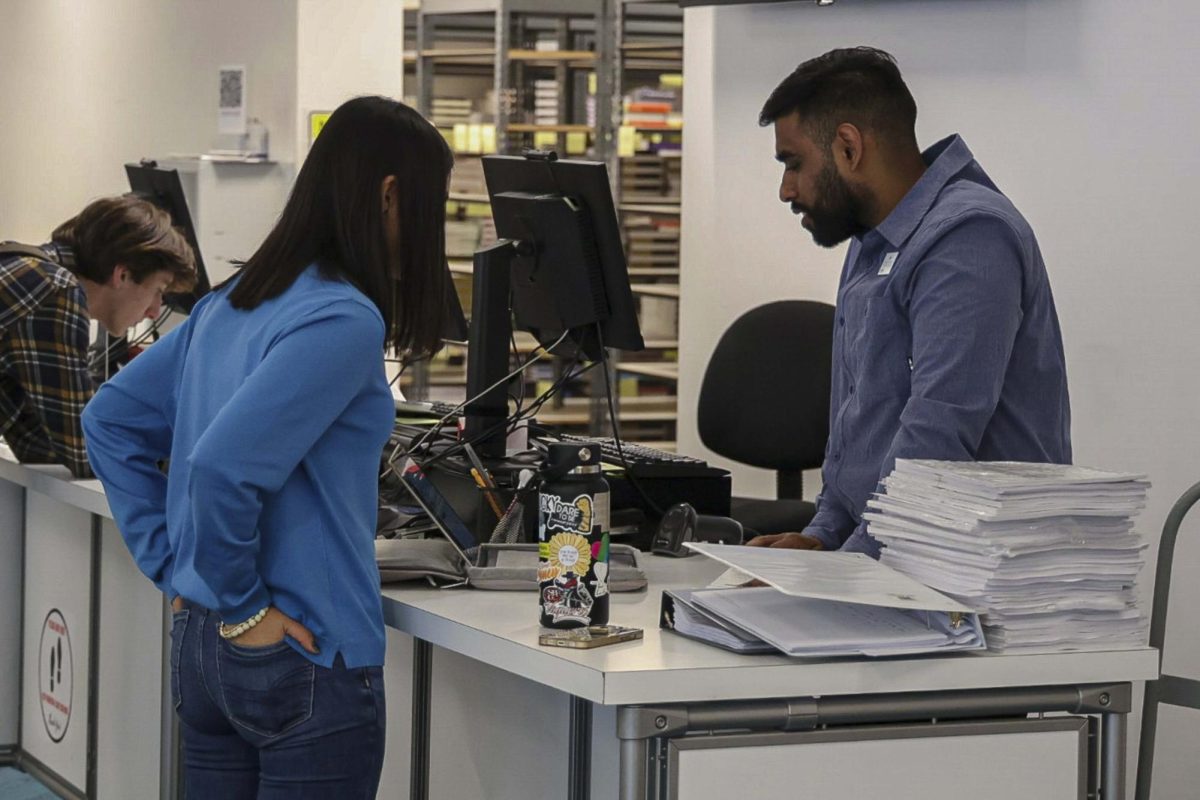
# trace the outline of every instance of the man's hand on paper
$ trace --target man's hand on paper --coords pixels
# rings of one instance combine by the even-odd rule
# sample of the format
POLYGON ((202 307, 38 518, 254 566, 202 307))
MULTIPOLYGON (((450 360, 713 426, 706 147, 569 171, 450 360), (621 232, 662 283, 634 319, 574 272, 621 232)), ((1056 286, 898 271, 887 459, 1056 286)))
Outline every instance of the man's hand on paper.
POLYGON ((746 543, 750 546, 812 550, 824 550, 823 544, 815 538, 800 533, 791 532, 787 533, 765 535, 757 536, 746 543))

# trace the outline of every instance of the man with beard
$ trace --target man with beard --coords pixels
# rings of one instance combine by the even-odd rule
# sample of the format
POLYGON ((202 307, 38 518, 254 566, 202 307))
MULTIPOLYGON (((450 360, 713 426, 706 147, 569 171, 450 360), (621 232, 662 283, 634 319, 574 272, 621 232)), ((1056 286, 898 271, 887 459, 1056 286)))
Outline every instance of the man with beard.
POLYGON ((869 47, 834 50, 802 64, 775 89, 760 114, 760 125, 774 125, 777 158, 785 167, 779 192, 817 244, 829 248, 851 239, 837 291, 829 435, 816 516, 802 532, 757 537, 751 545, 880 553, 862 518, 867 499, 900 458, 1071 462, 1069 405, 1062 338, 1045 267, 1031 227, 985 173, 959 135, 949 136, 922 153, 915 137, 916 105, 891 55, 869 47))

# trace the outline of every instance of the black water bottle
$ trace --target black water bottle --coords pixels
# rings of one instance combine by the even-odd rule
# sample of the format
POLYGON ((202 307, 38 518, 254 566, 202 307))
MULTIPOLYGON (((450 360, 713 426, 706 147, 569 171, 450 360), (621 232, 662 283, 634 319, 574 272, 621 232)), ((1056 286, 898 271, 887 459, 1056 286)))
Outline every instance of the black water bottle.
POLYGON ((549 445, 544 471, 545 479, 538 496, 539 566, 539 601, 541 626, 552 628, 571 628, 607 624, 609 617, 609 592, 608 588, 610 503, 608 482, 601 475, 601 452, 598 444, 560 444, 549 445))

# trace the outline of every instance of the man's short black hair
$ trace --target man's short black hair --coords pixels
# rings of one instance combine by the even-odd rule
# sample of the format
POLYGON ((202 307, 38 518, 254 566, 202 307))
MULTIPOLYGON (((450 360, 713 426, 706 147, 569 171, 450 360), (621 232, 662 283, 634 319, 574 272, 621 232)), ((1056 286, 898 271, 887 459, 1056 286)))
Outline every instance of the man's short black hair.
POLYGON ((875 132, 891 145, 915 146, 916 104, 901 75, 893 56, 879 49, 863 46, 851 48, 836 49, 802 63, 776 87, 762 109, 758 122, 764 127, 787 115, 798 112, 814 141, 824 145, 832 140, 838 125, 849 122, 862 130, 875 132))

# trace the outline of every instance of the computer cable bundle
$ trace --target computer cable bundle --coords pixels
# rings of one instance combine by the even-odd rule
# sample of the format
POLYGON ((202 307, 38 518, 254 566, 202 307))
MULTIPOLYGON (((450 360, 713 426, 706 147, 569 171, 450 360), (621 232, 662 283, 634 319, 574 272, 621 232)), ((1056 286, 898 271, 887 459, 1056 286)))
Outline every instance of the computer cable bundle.
MULTIPOLYGON (((394 443, 381 475, 381 486, 386 485, 390 476, 401 477, 401 469, 397 463, 402 453, 408 455, 424 470, 450 457, 465 452, 471 456, 469 448, 502 430, 509 434, 525 420, 532 418, 548 400, 555 396, 565 385, 599 364, 595 362, 580 367, 581 357, 579 352, 559 377, 527 406, 523 405, 524 387, 516 399, 516 408, 512 413, 468 439, 453 442, 434 453, 435 434, 450 420, 456 417, 472 402, 520 374, 553 351, 570 334, 566 331, 546 349, 540 346, 533 351, 534 355, 504 377, 473 397, 460 403, 445 414, 429 429, 417 435, 415 441, 396 434, 390 439, 394 443)), ((539 484, 537 472, 523 473, 523 479, 515 490, 511 501, 503 512, 493 534, 492 541, 512 542, 519 538, 524 514, 524 505, 532 493, 537 491, 539 484)), ((515 335, 511 342, 516 350, 515 335)))
POLYGON ((544 404, 555 397, 572 381, 580 377, 597 366, 598 362, 582 364, 582 360, 577 354, 575 358, 563 372, 546 390, 541 393, 525 408, 518 408, 510 418, 507 432, 510 433, 518 428, 521 423, 534 418, 544 404))
POLYGON ((646 492, 633 472, 625 456, 619 429, 619 419, 616 410, 614 396, 611 379, 609 373, 609 358, 608 351, 604 346, 601 325, 597 322, 596 330, 603 368, 607 405, 614 438, 621 464, 630 483, 649 507, 660 517, 665 515, 664 511, 646 492))
MULTIPOLYGON (((519 392, 518 396, 514 398, 510 394, 509 397, 514 400, 515 407, 519 412, 525 397, 525 388, 524 381, 519 381, 518 386, 519 392)), ((515 330, 510 327, 510 333, 511 353, 519 356, 515 330)), ((532 352, 536 353, 543 348, 539 342, 532 352)))
MULTIPOLYGON (((431 438, 449 421, 458 417, 467 406, 483 397, 496 388, 505 384, 513 378, 518 376, 564 341, 569 334, 569 330, 563 333, 550 347, 540 351, 535 351, 534 355, 515 369, 475 395, 463 401, 441 417, 430 429, 406 449, 401 442, 394 447, 387 460, 388 468, 398 472, 396 463, 403 452, 415 459, 421 448, 430 443, 431 438)), ((475 438, 472 444, 496 431, 494 426, 475 438)), ((501 424, 507 426, 509 421, 507 417, 501 424)))
POLYGON ((516 411, 468 439, 455 442, 426 459, 413 454, 418 449, 415 443, 408 453, 424 467, 429 467, 447 458, 465 451, 468 446, 473 446, 502 430, 506 435, 517 429, 521 423, 534 417, 543 405, 560 392, 565 385, 597 366, 598 362, 585 365, 577 369, 579 362, 578 357, 555 382, 530 403, 528 407, 516 411))

